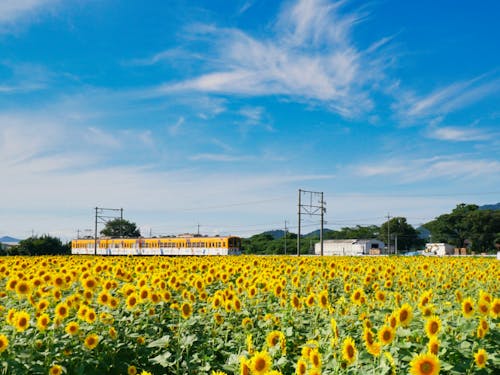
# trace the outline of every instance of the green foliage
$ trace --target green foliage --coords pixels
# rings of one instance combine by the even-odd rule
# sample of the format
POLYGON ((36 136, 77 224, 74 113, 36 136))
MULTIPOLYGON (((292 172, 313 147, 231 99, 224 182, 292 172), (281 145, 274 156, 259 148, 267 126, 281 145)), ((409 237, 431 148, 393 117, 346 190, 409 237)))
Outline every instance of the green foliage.
POLYGON ((344 227, 337 231, 330 231, 325 234, 325 239, 367 239, 378 238, 380 231, 380 227, 375 225, 363 226, 357 225, 354 227, 344 227))
MULTIPOLYGON (((297 254, 297 235, 293 233, 287 233, 286 238, 284 237, 276 239, 271 235, 267 233, 261 233, 248 238, 242 238, 242 254, 273 254, 277 255, 290 254, 297 254)), ((316 237, 301 238, 301 254, 308 254, 314 252, 314 244, 320 239, 316 237)))
POLYGON ((59 238, 48 235, 44 235, 40 237, 31 237, 24 240, 20 241, 18 245, 7 249, 7 255, 59 255, 70 254, 71 251, 69 243, 63 244, 59 238))
POLYGON ((117 218, 107 222, 104 229, 100 233, 105 236, 114 237, 128 237, 135 238, 141 236, 140 230, 137 228, 136 223, 131 222, 127 220, 117 218))
POLYGON ((419 238, 418 233, 414 227, 407 223, 406 218, 402 217, 395 217, 381 225, 378 238, 387 244, 389 243, 394 245, 397 236, 398 249, 408 250, 412 249, 416 249, 424 246, 424 241, 419 238), (390 242, 387 236, 390 235, 390 242))
POLYGON ((496 242, 500 237, 500 211, 488 210, 480 210, 477 205, 469 205, 461 203, 451 213, 442 215, 425 225, 431 232, 433 242, 446 242, 461 248, 466 246, 469 242, 471 250, 483 252, 493 250, 496 242))

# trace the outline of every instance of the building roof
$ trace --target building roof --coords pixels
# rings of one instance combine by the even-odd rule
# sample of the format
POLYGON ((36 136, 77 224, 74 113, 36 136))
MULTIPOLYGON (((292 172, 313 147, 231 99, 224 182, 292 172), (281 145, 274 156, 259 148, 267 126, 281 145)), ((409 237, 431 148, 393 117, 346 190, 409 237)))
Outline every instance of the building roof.
POLYGON ((342 244, 364 244, 372 242, 383 242, 377 239, 331 239, 329 240, 324 240, 324 242, 342 244))

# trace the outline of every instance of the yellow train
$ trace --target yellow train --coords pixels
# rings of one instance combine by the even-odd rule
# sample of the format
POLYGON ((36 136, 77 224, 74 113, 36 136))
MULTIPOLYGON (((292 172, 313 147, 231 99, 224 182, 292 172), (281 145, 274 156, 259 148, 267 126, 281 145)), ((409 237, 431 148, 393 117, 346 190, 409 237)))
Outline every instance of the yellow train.
POLYGON ((100 255, 182 255, 194 256, 211 255, 238 255, 241 251, 241 239, 235 236, 219 237, 183 236, 177 237, 145 238, 98 238, 96 242, 93 238, 78 239, 72 240, 71 247, 72 254, 89 255, 95 254, 100 255))

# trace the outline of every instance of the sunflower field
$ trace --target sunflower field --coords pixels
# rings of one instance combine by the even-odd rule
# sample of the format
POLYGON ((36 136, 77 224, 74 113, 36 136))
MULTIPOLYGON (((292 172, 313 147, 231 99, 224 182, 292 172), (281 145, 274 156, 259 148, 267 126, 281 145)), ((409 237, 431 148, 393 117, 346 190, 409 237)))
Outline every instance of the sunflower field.
POLYGON ((491 374, 500 372, 499 342, 500 336, 499 262, 492 258, 377 257, 303 257, 281 256, 191 257, 124 257, 49 256, 45 257, 0 257, 0 374, 206 374, 210 375, 237 374, 273 375, 282 374, 491 374))

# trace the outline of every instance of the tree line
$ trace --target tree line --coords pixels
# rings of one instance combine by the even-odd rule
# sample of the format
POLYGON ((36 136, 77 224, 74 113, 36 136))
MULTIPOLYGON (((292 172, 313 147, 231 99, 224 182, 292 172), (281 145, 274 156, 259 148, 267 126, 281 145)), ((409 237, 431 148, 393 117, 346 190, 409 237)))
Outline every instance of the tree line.
MULTIPOLYGON (((467 247, 470 251, 481 252, 494 252, 500 250, 500 210, 480 209, 477 205, 461 203, 450 213, 441 215, 429 222, 422 225, 419 229, 428 230, 428 235, 424 235, 418 230, 408 223, 405 217, 394 217, 380 225, 345 227, 338 230, 325 230, 323 239, 377 239, 394 246, 396 240, 399 251, 406 251, 422 249, 426 242, 444 242, 459 248, 467 247)), ((246 254, 297 254, 297 234, 278 231, 282 236, 275 236, 270 233, 266 232, 242 239, 242 252, 246 254)), ((0 249, 0 255, 55 255, 71 253, 71 243, 63 243, 59 238, 48 235, 34 236, 21 241, 18 245, 4 249, 0 249)), ((122 219, 116 219, 108 222, 101 231, 101 235, 113 237, 123 236, 132 238, 142 236, 135 223, 122 219)), ((307 236, 301 236, 300 245, 302 254, 313 253, 315 243, 319 241, 319 234, 315 232, 307 236)))
MULTIPOLYGON (((450 213, 441 215, 429 222, 422 225, 418 230, 408 223, 406 217, 394 217, 380 225, 345 227, 338 230, 326 230, 323 235, 325 240, 330 239, 378 239, 394 248, 396 240, 398 249, 403 252, 422 249, 427 242, 447 243, 459 248, 467 248, 471 251, 478 252, 494 252, 500 250, 500 210, 480 209, 477 205, 461 203, 450 213)), ((286 237, 282 236, 278 237, 266 232, 242 240, 243 252, 249 254, 284 254, 286 245, 288 254, 297 254, 297 235, 289 232, 286 237)), ((314 243, 319 241, 319 234, 315 232, 300 239, 301 253, 314 253, 314 243)))

